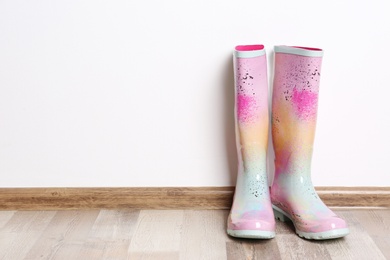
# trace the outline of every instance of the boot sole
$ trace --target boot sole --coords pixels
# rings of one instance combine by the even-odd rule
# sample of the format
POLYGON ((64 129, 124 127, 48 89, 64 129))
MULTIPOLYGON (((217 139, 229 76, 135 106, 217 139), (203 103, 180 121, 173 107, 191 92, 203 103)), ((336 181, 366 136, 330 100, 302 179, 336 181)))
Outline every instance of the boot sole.
POLYGON ((275 237, 275 232, 269 231, 250 230, 232 230, 228 229, 227 232, 230 236, 239 238, 258 239, 270 239, 275 237))
POLYGON ((272 206, 274 210, 275 219, 285 222, 289 221, 293 223, 296 233, 298 236, 306 239, 317 240, 323 240, 339 238, 343 237, 349 234, 349 230, 348 228, 338 229, 328 231, 320 232, 305 232, 301 231, 295 227, 295 224, 290 215, 281 209, 274 205, 272 205, 272 206))

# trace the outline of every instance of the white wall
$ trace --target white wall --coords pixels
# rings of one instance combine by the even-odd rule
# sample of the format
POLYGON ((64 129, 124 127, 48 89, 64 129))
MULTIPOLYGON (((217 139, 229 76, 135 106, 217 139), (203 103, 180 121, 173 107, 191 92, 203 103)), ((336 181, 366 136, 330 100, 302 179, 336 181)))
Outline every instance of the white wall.
POLYGON ((0 0, 0 187, 79 186, 226 186, 235 184, 236 156, 234 136, 232 50, 236 44, 264 43, 267 48, 270 67, 269 75, 272 75, 272 47, 279 44, 320 47, 325 50, 322 75, 319 114, 313 166, 313 179, 316 186, 390 186, 390 116, 389 65, 390 59, 390 19, 386 1, 313 1, 309 0, 283 1, 208 1, 176 0, 166 1, 84 0, 54 1, 44 0, 36 1, 0 0))

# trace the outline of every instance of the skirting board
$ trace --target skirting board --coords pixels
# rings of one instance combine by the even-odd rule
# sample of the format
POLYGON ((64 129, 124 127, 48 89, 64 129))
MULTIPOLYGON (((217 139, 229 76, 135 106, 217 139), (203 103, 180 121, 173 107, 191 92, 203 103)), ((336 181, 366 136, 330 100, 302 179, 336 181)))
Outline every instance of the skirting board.
MULTIPOLYGON (((102 209, 126 208, 161 209, 228 209, 231 207, 234 191, 234 187, 129 187, 114 187, 108 188, 100 187, 98 188, 0 188, 0 210, 60 210, 83 209, 102 209)), ((339 207, 390 207, 390 187, 316 187, 318 194, 328 206, 339 207)))

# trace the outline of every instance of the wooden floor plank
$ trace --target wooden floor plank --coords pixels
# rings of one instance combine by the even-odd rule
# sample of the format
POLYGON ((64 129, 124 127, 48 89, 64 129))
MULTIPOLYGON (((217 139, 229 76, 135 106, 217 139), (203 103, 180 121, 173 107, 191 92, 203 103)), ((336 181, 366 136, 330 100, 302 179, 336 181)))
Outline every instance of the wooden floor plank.
POLYGON ((100 259, 109 260, 120 260, 128 258, 128 249, 130 244, 130 240, 124 241, 126 240, 112 241, 105 241, 89 239, 83 244, 81 249, 78 252, 74 259, 92 259, 96 260, 100 259))
POLYGON ((85 240, 87 239, 93 225, 99 213, 99 210, 90 210, 92 211, 81 212, 81 214, 76 215, 74 219, 68 224, 66 231, 66 237, 62 240, 60 245, 54 256, 54 259, 78 259, 77 257, 82 249, 83 249, 85 240))
POLYGON ((10 220, 16 211, 0 211, 0 229, 10 220))
POLYGON ((99 213, 98 209, 88 211, 58 211, 42 234, 28 253, 28 259, 77 259, 74 258, 82 247, 99 213))
POLYGON ((180 259, 226 259, 226 252, 225 245, 227 240, 226 231, 226 223, 228 211, 224 210, 185 210, 184 215, 183 226, 181 236, 180 255, 180 259))
POLYGON ((282 259, 279 250, 276 239, 264 240, 254 240, 236 239, 232 239, 232 241, 227 242, 226 246, 227 252, 227 259, 230 260, 242 259, 255 260, 277 260, 282 259))
POLYGON ((3 228, 0 231, 0 259, 24 259, 31 247, 32 247, 43 231, 47 226, 54 216, 56 212, 46 212, 42 211, 28 212, 16 212, 3 228))
POLYGON ((89 235, 89 239, 91 238, 100 239, 106 241, 113 241, 130 240, 135 230, 139 215, 140 210, 130 209, 125 209, 121 210, 101 210, 93 226, 89 235))
POLYGON ((133 236, 139 215, 139 210, 130 209, 124 210, 101 210, 99 215, 94 224, 88 238, 76 259, 113 259, 118 260, 123 259, 127 259, 128 249, 130 245, 131 237, 133 236))
POLYGON ((335 213, 347 221, 350 230, 350 234, 343 238, 339 239, 331 240, 322 242, 325 247, 331 255, 332 259, 337 260, 342 260, 349 259, 354 260, 363 259, 361 260, 369 259, 373 259, 377 260, 386 259, 369 234, 364 228, 361 224, 356 216, 357 211, 347 209, 349 210, 335 210, 335 213))
POLYGON ((183 210, 141 210, 138 220, 136 229, 131 241, 129 249, 129 259, 179 259, 180 239, 183 221, 183 210))
POLYGON ((298 259, 296 260, 304 259, 308 259, 309 255, 311 257, 309 259, 319 259, 321 260, 332 259, 329 253, 320 242, 316 242, 305 240, 299 237, 294 233, 289 234, 281 234, 277 236, 277 242, 280 253, 282 259, 298 259))
POLYGON ((386 259, 390 259, 390 210, 378 209, 374 210, 355 210, 353 213, 356 218, 373 240, 382 253, 386 259))

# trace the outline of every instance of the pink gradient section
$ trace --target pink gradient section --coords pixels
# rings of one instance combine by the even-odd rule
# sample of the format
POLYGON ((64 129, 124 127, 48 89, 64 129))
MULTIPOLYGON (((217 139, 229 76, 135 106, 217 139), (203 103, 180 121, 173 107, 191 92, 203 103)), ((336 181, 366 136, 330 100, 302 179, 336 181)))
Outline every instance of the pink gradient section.
POLYGON ((242 95, 237 95, 237 112, 238 120, 240 121, 255 120, 258 115, 256 113, 257 102, 255 98, 250 96, 242 95))
POLYGON ((318 100, 318 93, 313 92, 306 90, 297 90, 297 88, 293 89, 292 99, 293 105, 295 110, 298 117, 302 119, 306 118, 308 119, 312 119, 316 117, 317 106, 318 100))

